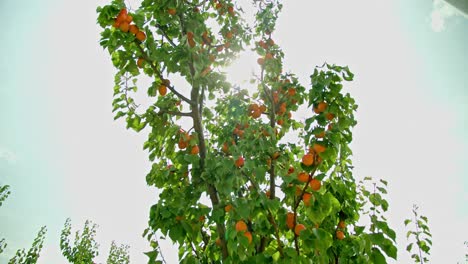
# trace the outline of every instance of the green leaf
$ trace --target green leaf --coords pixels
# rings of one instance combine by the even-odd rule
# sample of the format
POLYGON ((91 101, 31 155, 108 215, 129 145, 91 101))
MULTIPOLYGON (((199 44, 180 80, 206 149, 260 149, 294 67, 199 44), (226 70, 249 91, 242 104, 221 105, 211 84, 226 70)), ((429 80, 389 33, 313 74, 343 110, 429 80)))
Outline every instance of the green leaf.
POLYGON ((383 254, 380 251, 380 250, 374 247, 373 249, 372 247, 371 262, 371 263, 378 264, 385 264, 387 263, 385 258, 383 254))

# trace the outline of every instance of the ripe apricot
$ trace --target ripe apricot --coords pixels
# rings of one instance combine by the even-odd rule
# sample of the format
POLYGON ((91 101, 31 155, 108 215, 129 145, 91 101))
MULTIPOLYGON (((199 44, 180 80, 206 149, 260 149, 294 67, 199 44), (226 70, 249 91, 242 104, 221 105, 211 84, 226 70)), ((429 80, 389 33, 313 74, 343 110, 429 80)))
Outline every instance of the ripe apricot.
POLYGON ((268 189, 268 192, 267 190, 265 194, 267 198, 270 198, 271 193, 268 189))
POLYGON ((343 229, 347 228, 346 227, 346 224, 344 220, 340 220, 338 224, 338 228, 343 229))
POLYGON ((205 220, 205 216, 203 215, 199 217, 199 221, 202 222, 205 220))
POLYGON ((231 204, 227 204, 229 205, 226 205, 224 209, 225 209, 225 212, 229 213, 232 209, 232 205, 231 204))
POLYGON ((288 175, 291 174, 295 171, 294 168, 295 167, 289 167, 288 171, 288 175))
POLYGON ((222 151, 226 154, 230 153, 229 152, 229 147, 227 142, 225 142, 222 147, 222 151))
POLYGON ((339 230, 336 231, 336 236, 338 240, 343 240, 345 236, 343 231, 339 230))
POLYGON ((218 238, 216 238, 215 243, 217 246, 221 246, 221 240, 218 236, 218 238))
POLYGON ((241 155, 235 162, 235 166, 240 168, 240 167, 244 166, 244 161, 245 161, 243 157, 241 155))
POLYGON ((309 153, 308 153, 304 155, 302 159, 302 163, 306 166, 310 166, 313 165, 314 161, 314 155, 309 153))
POLYGON ((230 15, 234 15, 235 13, 234 14, 234 10, 233 6, 228 6, 228 12, 230 15))
POLYGON ((180 137, 178 144, 179 149, 185 149, 187 146, 188 145, 186 141, 185 141, 181 138, 180 137))
POLYGON ((326 119, 330 121, 334 119, 335 115, 332 113, 327 113, 326 115, 326 119))
POLYGON ((118 21, 120 23, 127 20, 128 12, 127 14, 127 9, 125 8, 123 8, 119 13, 116 19, 116 21, 118 21))
POLYGON ((284 120, 282 119, 278 119, 277 122, 278 125, 282 126, 284 124, 284 120))
POLYGON ((137 62, 137 66, 141 68, 143 67, 143 64, 145 60, 144 59, 140 57, 141 58, 138 58, 137 62))
POLYGON ((171 15, 175 15, 176 13, 176 9, 174 8, 170 8, 166 11, 171 15))
POLYGON ((274 153, 273 153, 272 157, 274 160, 278 158, 280 155, 281 154, 277 151, 274 153))
POLYGON ((278 110, 278 114, 281 115, 285 113, 286 111, 286 103, 285 102, 281 103, 281 104, 278 110))
POLYGON ((194 36, 193 32, 189 31, 187 33, 187 38, 189 39, 193 39, 194 36))
POLYGON ((321 186, 321 182, 317 179, 315 179, 315 178, 311 180, 309 184, 312 189, 312 190, 316 191, 320 190, 321 186))
POLYGON ((294 229, 295 234, 298 236, 301 234, 299 233, 306 229, 304 225, 302 224, 297 224, 294 229))
POLYGON ((167 94, 167 87, 164 85, 160 85, 158 89, 159 92, 161 96, 163 96, 167 94))
POLYGON ((224 48, 227 49, 230 47, 231 43, 230 42, 226 42, 224 45, 224 48))
POLYGON ((252 241, 252 236, 251 232, 247 231, 243 234, 246 238, 247 236, 248 242, 249 240, 249 245, 252 241))
POLYGON ((265 60, 263 59, 265 58, 259 58, 258 57, 257 62, 259 65, 264 65, 265 60))
POLYGON ((288 91, 288 95, 290 96, 294 96, 296 93, 296 89, 294 88, 289 88, 288 91))
POLYGON ((144 32, 140 31, 138 31, 135 35, 135 36, 138 40, 143 42, 146 38, 146 34, 144 32))
POLYGON ((309 182, 309 174, 305 172, 301 172, 301 174, 300 172, 297 179, 301 182, 305 183, 309 182))
POLYGON ((315 153, 321 153, 325 151, 326 149, 326 147, 320 144, 316 143, 313 146, 313 151, 314 149, 315 153))
POLYGON ((294 213, 290 212, 288 212, 286 218, 286 224, 289 229, 293 229, 294 225, 294 213))
POLYGON ((129 26, 129 32, 133 34, 134 35, 138 33, 139 31, 138 27, 135 25, 133 24, 129 26))
POLYGON ((303 196, 303 201, 306 206, 310 206, 310 200, 312 196, 312 194, 308 193, 304 193, 303 196))
POLYGON ((198 145, 194 145, 192 148, 190 153, 194 155, 197 155, 199 153, 199 149, 198 145))
POLYGON ((327 103, 325 102, 320 102, 319 104, 318 102, 317 109, 319 112, 320 113, 324 112, 325 111, 327 107, 327 103))
POLYGON ((242 220, 238 220, 240 221, 237 221, 235 227, 236 231, 240 232, 244 232, 247 231, 247 227, 246 223, 242 220))
POLYGON ((267 53, 265 56, 265 60, 269 60, 273 58, 273 55, 271 53, 267 53))
POLYGON ((122 22, 120 25, 119 29, 124 32, 125 32, 125 33, 129 31, 129 23, 125 21, 126 22, 122 22))
POLYGON ((196 44, 194 40, 192 39, 188 39, 188 43, 191 48, 195 47, 196 44))
POLYGON ((226 38, 228 39, 232 39, 233 35, 233 33, 229 31, 229 32, 226 33, 226 38))
POLYGON ((126 22, 131 23, 133 20, 133 16, 129 15, 127 15, 126 22))

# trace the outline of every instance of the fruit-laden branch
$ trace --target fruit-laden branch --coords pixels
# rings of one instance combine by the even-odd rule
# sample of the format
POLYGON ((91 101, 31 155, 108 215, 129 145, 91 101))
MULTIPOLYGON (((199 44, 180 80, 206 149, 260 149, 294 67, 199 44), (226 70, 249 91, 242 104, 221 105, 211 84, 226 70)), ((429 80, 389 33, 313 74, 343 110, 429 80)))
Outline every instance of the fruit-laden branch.
MULTIPOLYGON (((273 226, 275 230, 275 237, 277 241, 278 245, 278 250, 279 252, 281 257, 284 257, 283 248, 279 233, 279 229, 277 224, 274 218, 272 213, 262 202, 260 203, 264 210, 266 210, 268 214, 268 219, 273 226)), ((257 183, 248 175, 244 173, 242 174, 247 177, 258 194, 260 190, 260 189, 257 183)), ((261 243, 258 250, 260 252, 262 252, 266 246, 267 238, 265 235, 262 239, 261 243)), ((271 194, 270 192, 270 196, 271 198, 271 194)))
MULTIPOLYGON (((144 60, 147 61, 153 70, 161 80, 164 80, 164 78, 161 73, 153 63, 153 62, 149 57, 148 55, 143 49, 140 45, 140 44, 136 39, 135 41, 136 45, 138 48, 144 60)), ((188 103, 188 104, 192 106, 197 104, 196 103, 183 95, 176 90, 175 90, 174 86, 168 85, 167 86, 171 92, 172 92, 181 99, 188 103)))
MULTIPOLYGON (((294 205, 293 211, 294 215, 294 226, 298 225, 297 224, 296 220, 297 218, 297 208, 299 207, 300 203, 302 200, 310 181, 314 175, 318 166, 317 165, 309 175, 308 181, 305 184, 302 190, 300 195, 297 200, 294 200, 295 204, 294 205)), ((300 250, 298 240, 298 236, 295 232, 295 239, 294 237, 296 251, 299 256, 300 254, 300 250)))

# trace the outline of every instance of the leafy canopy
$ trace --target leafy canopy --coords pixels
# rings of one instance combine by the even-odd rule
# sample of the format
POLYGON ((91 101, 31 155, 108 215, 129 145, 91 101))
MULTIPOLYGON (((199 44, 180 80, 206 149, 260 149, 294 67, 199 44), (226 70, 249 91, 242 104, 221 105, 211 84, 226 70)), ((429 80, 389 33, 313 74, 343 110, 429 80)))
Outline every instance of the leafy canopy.
POLYGON ((396 259, 395 233, 387 224, 383 214, 389 206, 384 197, 386 183, 373 191, 357 184, 352 172, 351 154, 352 129, 357 123, 354 117, 357 106, 352 96, 344 91, 345 82, 354 80, 348 67, 326 64, 312 70, 308 87, 300 84, 296 75, 283 69, 283 52, 274 39, 275 26, 282 7, 279 1, 255 0, 252 4, 256 11, 253 25, 246 23, 241 3, 230 0, 196 0, 190 1, 144 0, 138 9, 132 9, 119 0, 97 8, 99 25, 103 28, 100 45, 107 50, 116 69, 113 108, 116 119, 124 118, 128 128, 149 134, 143 148, 148 151, 152 167, 146 178, 148 184, 160 189, 159 199, 150 209, 149 226, 144 233, 154 250, 146 253, 150 263, 164 262, 156 236, 176 242, 179 248, 179 260, 183 263, 270 263, 386 263, 387 256, 396 259), (259 72, 252 80, 255 90, 232 86, 222 70, 248 47, 256 52, 259 72), (361 215, 368 214, 372 224, 369 228, 356 225, 361 215), (146 98, 140 103, 135 98, 141 98, 141 90, 146 98), (306 118, 295 117, 305 112, 306 118))

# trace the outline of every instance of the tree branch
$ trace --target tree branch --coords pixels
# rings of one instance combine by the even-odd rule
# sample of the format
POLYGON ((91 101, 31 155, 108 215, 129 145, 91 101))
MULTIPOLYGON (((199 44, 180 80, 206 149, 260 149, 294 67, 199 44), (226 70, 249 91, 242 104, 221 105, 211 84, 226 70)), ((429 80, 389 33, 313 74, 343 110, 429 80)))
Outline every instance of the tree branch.
MULTIPOLYGON (((144 60, 148 62, 151 67, 158 77, 162 80, 164 79, 161 73, 153 63, 153 61, 149 58, 148 54, 144 51, 140 44, 135 40, 136 45, 141 53, 144 60)), ((175 90, 174 86, 168 85, 169 90, 175 94, 181 99, 188 103, 190 105, 195 105, 195 102, 194 102, 180 93, 176 90, 175 90)))

